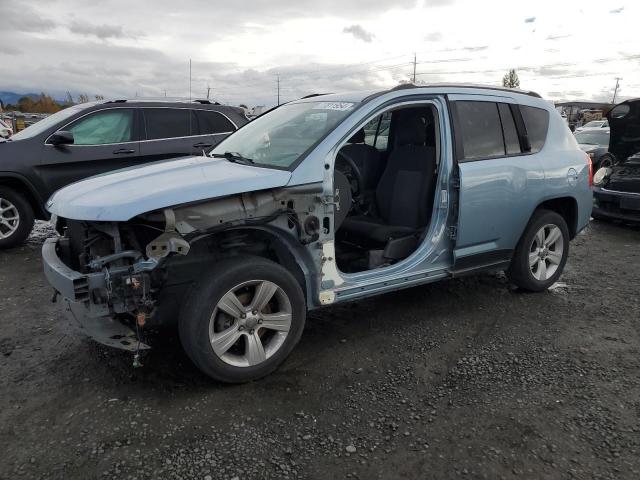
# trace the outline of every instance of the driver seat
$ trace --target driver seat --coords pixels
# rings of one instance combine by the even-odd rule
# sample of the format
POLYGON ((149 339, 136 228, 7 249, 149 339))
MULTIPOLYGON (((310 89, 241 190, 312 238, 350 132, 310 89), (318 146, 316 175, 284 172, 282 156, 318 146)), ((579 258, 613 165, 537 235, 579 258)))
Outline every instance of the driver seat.
POLYGON ((362 189, 366 190, 374 190, 382 172, 383 162, 379 151, 374 147, 365 143, 366 135, 364 129, 359 129, 348 141, 348 143, 341 148, 341 152, 343 152, 351 158, 359 169, 362 174, 364 184, 362 189))
POLYGON ((342 224, 340 229, 345 238, 358 244, 373 248, 379 248, 387 246, 390 240, 414 236, 416 248, 419 235, 429 222, 433 201, 437 168, 435 147, 425 145, 429 128, 425 123, 425 117, 412 112, 408 112, 399 118, 396 130, 396 146, 390 154, 384 171, 376 188, 375 202, 378 215, 363 215, 347 217, 342 224))

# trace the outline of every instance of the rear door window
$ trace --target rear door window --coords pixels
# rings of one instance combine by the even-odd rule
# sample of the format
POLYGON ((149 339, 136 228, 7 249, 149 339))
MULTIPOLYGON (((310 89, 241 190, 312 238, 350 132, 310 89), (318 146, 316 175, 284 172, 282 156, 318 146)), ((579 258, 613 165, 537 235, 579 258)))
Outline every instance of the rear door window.
POLYGON ((69 132, 73 133, 75 145, 95 145, 114 144, 134 141, 133 127, 134 123, 134 109, 118 108, 105 110, 90 114, 78 120, 66 128, 69 132))
POLYGON ((534 107, 520 105, 520 108, 528 137, 531 145, 531 153, 539 152, 542 148, 546 140, 549 122, 549 114, 546 110, 534 107))
POLYGON ((188 109, 166 108, 143 108, 145 121, 146 135, 147 140, 185 137, 195 135, 196 127, 196 120, 192 111, 188 109))
POLYGON ((199 134, 204 135, 227 133, 233 132, 236 129, 232 122, 219 112, 211 111, 195 110, 195 114, 198 120, 199 128, 199 134))
POLYGON ((500 118, 497 104, 492 102, 468 101, 456 101, 459 127, 461 131, 464 160, 476 160, 505 155, 505 149, 500 118))

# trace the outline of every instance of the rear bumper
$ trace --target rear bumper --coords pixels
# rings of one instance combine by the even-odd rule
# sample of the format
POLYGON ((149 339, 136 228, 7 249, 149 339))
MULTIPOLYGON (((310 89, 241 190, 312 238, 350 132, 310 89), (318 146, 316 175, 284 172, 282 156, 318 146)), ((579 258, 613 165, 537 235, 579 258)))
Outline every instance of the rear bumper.
POLYGON ((63 246, 64 239, 58 238, 48 238, 42 248, 42 254, 45 277, 55 290, 62 296, 69 315, 84 333, 98 342, 108 346, 131 351, 150 348, 146 344, 139 342, 133 330, 114 318, 106 301, 97 302, 92 292, 105 290, 107 286, 107 274, 103 272, 85 274, 72 270, 61 260, 57 250, 63 246))
POLYGON ((603 188, 595 187, 593 193, 593 209, 592 213, 596 216, 632 222, 640 222, 640 193, 614 191, 603 188))

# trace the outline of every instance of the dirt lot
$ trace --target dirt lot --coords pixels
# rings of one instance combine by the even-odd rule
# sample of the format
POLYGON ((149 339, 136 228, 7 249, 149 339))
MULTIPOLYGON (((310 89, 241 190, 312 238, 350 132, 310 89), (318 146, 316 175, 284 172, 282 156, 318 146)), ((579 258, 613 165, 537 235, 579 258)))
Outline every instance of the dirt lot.
POLYGON ((41 273, 38 235, 20 249, 0 253, 0 478, 194 478, 198 479, 295 478, 577 478, 640 479, 640 228, 595 223, 574 242, 562 285, 541 295, 511 291, 502 275, 459 279, 399 292, 311 314, 301 343, 280 371, 261 381, 236 387, 211 383, 188 362, 174 334, 161 342, 144 361, 144 368, 132 370, 130 355, 100 347, 76 333, 57 305, 50 303, 51 293, 41 273))

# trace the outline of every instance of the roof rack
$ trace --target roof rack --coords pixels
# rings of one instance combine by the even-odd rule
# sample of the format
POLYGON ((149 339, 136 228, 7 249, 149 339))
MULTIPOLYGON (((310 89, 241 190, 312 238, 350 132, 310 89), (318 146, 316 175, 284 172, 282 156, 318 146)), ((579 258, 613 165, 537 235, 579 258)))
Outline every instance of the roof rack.
POLYGON ((140 102, 153 102, 188 103, 194 103, 216 105, 221 105, 219 102, 206 99, 190 99, 179 97, 134 97, 136 98, 122 99, 113 99, 105 101, 106 104, 113 103, 140 102))
POLYGON ((329 95, 329 93, 313 93, 315 94, 310 94, 302 97, 299 99, 304 99, 311 98, 319 96, 329 95))
POLYGON ((450 88, 468 88, 492 90, 522 94, 538 98, 543 98, 538 93, 531 91, 489 85, 469 84, 460 83, 462 84, 450 83, 438 83, 422 85, 417 85, 411 83, 401 84, 388 91, 405 90, 403 89, 420 88, 445 87, 450 88))

